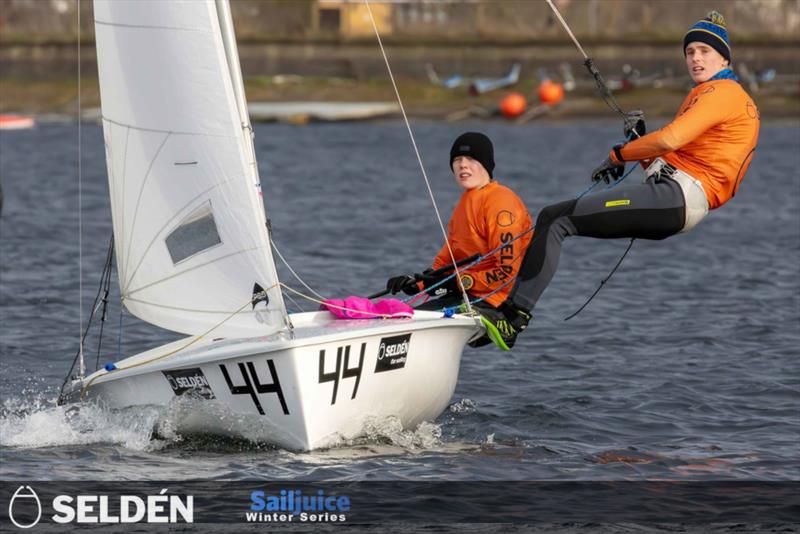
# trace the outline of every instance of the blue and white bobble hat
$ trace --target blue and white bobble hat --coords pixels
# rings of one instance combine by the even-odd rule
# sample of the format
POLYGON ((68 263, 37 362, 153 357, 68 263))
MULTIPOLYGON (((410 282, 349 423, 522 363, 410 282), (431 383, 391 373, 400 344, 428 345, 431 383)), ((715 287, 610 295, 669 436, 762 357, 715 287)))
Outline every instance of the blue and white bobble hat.
POLYGON ((732 53, 724 18, 718 11, 711 11, 706 18, 695 23, 685 35, 683 44, 684 52, 689 43, 694 42, 701 42, 710 46, 720 53, 724 58, 730 62, 732 53))

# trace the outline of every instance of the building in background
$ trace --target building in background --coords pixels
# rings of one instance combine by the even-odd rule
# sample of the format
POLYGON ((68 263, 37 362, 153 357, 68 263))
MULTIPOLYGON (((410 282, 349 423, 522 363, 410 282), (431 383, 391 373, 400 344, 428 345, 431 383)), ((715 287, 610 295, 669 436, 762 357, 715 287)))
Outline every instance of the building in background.
MULTIPOLYGON (((749 41, 797 40, 800 33, 800 0, 737 0, 733 1, 675 0, 652 2, 640 0, 554 0, 579 37, 609 40, 631 39, 639 41, 671 39, 685 34, 687 25, 705 15, 709 9, 716 8, 722 11, 736 40, 749 41)), ((543 0, 372 0, 370 4, 380 33, 394 39, 424 39, 426 43, 451 40, 534 41, 566 38, 543 0)), ((364 0, 232 0, 231 4, 238 37, 246 41, 294 40, 298 41, 329 40, 333 37, 348 40, 372 38, 373 32, 364 0)), ((35 43, 74 40, 78 34, 77 10, 81 10, 80 31, 82 38, 92 38, 92 1, 84 0, 0 0, 0 43, 21 42, 35 43)))
MULTIPOLYGON (((363 2, 351 2, 339 0, 318 0, 316 8, 315 33, 331 34, 346 38, 374 37, 374 31, 367 5, 363 2)), ((376 26, 381 35, 391 35, 393 30, 393 13, 396 5, 392 3, 380 2, 371 2, 370 6, 376 26)))

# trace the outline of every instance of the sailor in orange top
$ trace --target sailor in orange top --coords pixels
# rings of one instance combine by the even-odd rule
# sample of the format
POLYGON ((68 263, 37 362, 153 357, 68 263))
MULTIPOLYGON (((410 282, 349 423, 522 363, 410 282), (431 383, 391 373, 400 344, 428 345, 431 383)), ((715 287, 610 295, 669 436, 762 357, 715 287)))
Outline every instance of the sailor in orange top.
MULTIPOLYGON (((532 234, 532 220, 520 198, 510 189, 493 179, 494 166, 493 147, 488 137, 479 132, 466 132, 457 138, 453 144, 450 155, 451 169, 456 181, 464 190, 448 224, 448 241, 454 257, 457 262, 476 254, 488 256, 476 264, 460 272, 461 285, 471 299, 484 299, 476 306, 481 314, 489 313, 502 304, 510 292, 532 234)), ((427 276, 431 272, 453 264, 453 260, 446 243, 435 258, 430 269, 418 276, 404 275, 387 280, 387 289, 394 294, 401 290, 411 295, 428 288, 436 299, 419 307, 425 309, 440 309, 458 305, 463 302, 462 292, 453 278, 438 287, 430 287, 442 280, 448 273, 438 276, 427 276)))
MULTIPOLYGON (((494 250, 498 250, 461 274, 462 284, 469 294, 477 298, 484 297, 486 303, 496 307, 503 303, 513 287, 509 282, 516 276, 523 257, 522 253, 530 242, 532 221, 523 203, 512 190, 492 179, 481 186, 466 188, 453 212, 448 227, 448 240, 457 262, 476 253, 484 254, 494 250)), ((459 175, 471 171, 470 167, 481 164, 468 156, 457 156, 453 162, 454 172, 461 183, 459 175)), ((433 270, 453 264, 448 247, 444 245, 431 264, 433 270)))
MULTIPOLYGON (((744 91, 730 68, 731 48, 723 16, 713 11, 707 17, 693 25, 684 37, 684 49, 687 69, 695 85, 681 106, 674 121, 659 131, 646 135, 643 117, 636 123, 626 127, 626 137, 640 137, 624 145, 615 146, 606 160, 593 173, 592 180, 610 182, 623 176, 625 161, 640 161, 646 169, 647 180, 643 183, 614 188, 546 207, 540 213, 535 226, 536 235, 527 251, 514 288, 504 304, 505 308, 531 311, 555 274, 563 240, 573 235, 601 238, 629 238, 662 239, 692 229, 709 211, 721 207, 737 193, 756 148, 760 122, 758 111, 751 97, 744 91)), ((525 324, 511 334, 516 335, 525 324)))

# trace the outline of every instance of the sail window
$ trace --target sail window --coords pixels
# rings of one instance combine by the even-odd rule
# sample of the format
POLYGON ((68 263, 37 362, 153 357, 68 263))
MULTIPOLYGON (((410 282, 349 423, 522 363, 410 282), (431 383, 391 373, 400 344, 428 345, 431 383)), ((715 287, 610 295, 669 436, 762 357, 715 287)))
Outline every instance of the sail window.
POLYGON ((217 245, 222 244, 214 218, 211 204, 208 200, 202 206, 195 210, 188 216, 166 237, 165 242, 172 260, 176 264, 217 245))

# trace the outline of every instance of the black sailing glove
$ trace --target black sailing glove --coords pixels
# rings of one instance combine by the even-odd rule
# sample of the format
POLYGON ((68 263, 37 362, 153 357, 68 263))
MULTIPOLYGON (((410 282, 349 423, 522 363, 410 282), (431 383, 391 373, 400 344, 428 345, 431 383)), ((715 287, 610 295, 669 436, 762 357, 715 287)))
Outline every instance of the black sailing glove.
POLYGON ((419 278, 422 282, 427 294, 432 297, 440 297, 458 289, 455 281, 455 277, 450 278, 442 284, 432 288, 436 284, 449 275, 432 275, 433 269, 426 269, 419 278))
MULTIPOLYGON (((438 298, 450 294, 458 294, 462 291, 456 280, 455 276, 448 275, 432 277, 428 274, 431 270, 424 271, 419 278, 423 283, 426 292, 429 296, 438 298), (447 276, 447 280, 434 288, 432 286, 445 278, 447 276)), ((474 286, 474 280, 470 274, 461 274, 461 282, 465 290, 468 291, 474 286)))
MULTIPOLYGON (((624 163, 619 164, 611 160, 609 155, 592 173, 591 178, 593 182, 597 182, 603 180, 607 183, 618 180, 621 178, 624 173, 625 167, 624 163)), ((617 148, 619 144, 614 147, 617 148)))
POLYGON ((634 140, 644 136, 646 133, 646 126, 644 112, 641 110, 633 110, 625 114, 624 125, 624 137, 629 140, 634 140))
POLYGON ((416 277, 411 275, 401 275, 387 279, 386 288, 391 294, 395 294, 401 291, 409 295, 413 295, 419 292, 417 285, 416 286, 417 281, 416 277))

